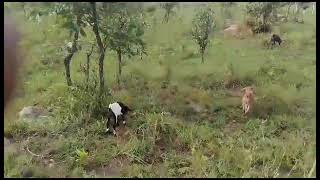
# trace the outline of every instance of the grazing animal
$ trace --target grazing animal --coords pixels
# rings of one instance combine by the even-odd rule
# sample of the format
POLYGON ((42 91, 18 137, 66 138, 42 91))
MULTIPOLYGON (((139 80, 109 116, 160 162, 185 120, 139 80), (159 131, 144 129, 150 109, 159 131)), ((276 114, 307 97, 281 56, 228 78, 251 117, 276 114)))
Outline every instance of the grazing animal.
POLYGON ((279 35, 273 34, 270 41, 271 41, 272 45, 273 46, 274 46, 276 42, 280 45, 281 45, 282 41, 279 35))
POLYGON ((126 124, 125 117, 129 111, 133 111, 130 108, 121 102, 115 102, 111 104, 109 104, 107 115, 107 126, 106 133, 111 132, 110 130, 112 129, 112 133, 115 135, 116 135, 116 131, 115 131, 117 126, 119 126, 119 120, 123 120, 122 121, 124 125, 126 124))
POLYGON ((241 90, 242 91, 244 91, 244 94, 242 98, 242 107, 244 114, 245 115, 246 115, 251 112, 252 112, 252 108, 254 101, 254 94, 253 87, 246 87, 241 90))

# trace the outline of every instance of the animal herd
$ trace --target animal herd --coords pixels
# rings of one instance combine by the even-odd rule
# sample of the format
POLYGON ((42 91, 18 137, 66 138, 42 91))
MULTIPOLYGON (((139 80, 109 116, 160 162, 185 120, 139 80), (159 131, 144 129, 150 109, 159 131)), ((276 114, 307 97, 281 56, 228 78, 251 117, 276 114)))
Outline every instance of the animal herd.
MULTIPOLYGON (((116 136, 117 136, 116 131, 116 127, 120 126, 119 120, 123 122, 123 125, 127 124, 126 123, 126 116, 132 109, 128 107, 128 106, 121 102, 115 102, 111 104, 110 103, 107 112, 107 124, 106 133, 111 133, 116 136)), ((251 113, 252 113, 255 96, 254 98, 254 88, 250 86, 249 86, 242 89, 240 90, 243 92, 242 101, 242 105, 243 115, 247 117, 251 113)), ((273 47, 276 43, 281 46, 282 40, 279 35, 275 34, 272 34, 270 41, 273 47)))

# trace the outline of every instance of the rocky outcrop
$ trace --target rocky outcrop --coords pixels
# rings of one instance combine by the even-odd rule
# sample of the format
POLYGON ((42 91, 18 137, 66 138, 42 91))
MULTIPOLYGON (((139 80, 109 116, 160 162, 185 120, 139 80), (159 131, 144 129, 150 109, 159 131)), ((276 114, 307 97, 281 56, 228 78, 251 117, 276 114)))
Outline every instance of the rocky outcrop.
POLYGON ((224 37, 242 38, 244 38, 244 37, 253 35, 253 33, 251 29, 249 27, 245 26, 241 26, 237 24, 231 24, 228 28, 224 29, 223 34, 224 32, 224 37))
POLYGON ((47 117, 48 115, 48 111, 45 109, 40 107, 34 106, 26 106, 28 107, 24 107, 19 113, 19 117, 20 119, 25 118, 29 118, 34 119, 42 117, 47 117))

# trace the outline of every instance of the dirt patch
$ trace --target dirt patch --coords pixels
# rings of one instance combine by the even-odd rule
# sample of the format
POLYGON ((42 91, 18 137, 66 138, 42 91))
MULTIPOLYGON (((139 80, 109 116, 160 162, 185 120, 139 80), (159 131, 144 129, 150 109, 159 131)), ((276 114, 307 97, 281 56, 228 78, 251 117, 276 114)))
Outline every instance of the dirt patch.
POLYGON ((161 104, 162 105, 166 106, 167 105, 171 105, 175 103, 176 97, 176 91, 173 89, 165 88, 167 89, 163 89, 156 95, 158 96, 156 96, 158 100, 161 104))
POLYGON ((126 144, 128 140, 133 134, 127 126, 120 126, 122 127, 118 127, 117 130, 117 136, 116 140, 119 147, 120 146, 126 144))
POLYGON ((175 150, 180 154, 190 154, 191 150, 190 146, 186 143, 180 141, 182 140, 178 137, 174 140, 174 144, 173 146, 174 150, 175 150))
POLYGON ((16 144, 15 144, 13 139, 11 138, 4 138, 4 154, 9 153, 9 152, 12 153, 17 153, 19 149, 18 148, 16 144))
POLYGON ((120 177, 121 175, 121 170, 128 166, 130 162, 130 159, 125 155, 118 155, 118 156, 111 160, 109 164, 103 167, 97 169, 96 171, 97 175, 100 175, 104 177, 120 177))

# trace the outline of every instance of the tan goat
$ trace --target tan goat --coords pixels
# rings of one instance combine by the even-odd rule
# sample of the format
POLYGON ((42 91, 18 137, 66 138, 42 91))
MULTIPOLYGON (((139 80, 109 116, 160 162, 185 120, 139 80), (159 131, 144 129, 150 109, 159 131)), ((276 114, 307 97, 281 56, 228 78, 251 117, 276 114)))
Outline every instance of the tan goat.
POLYGON ((253 87, 249 87, 251 86, 247 87, 246 87, 241 90, 242 91, 244 91, 244 94, 242 98, 242 107, 244 114, 244 115, 248 115, 247 114, 252 112, 253 105, 254 101, 254 94, 253 87))

